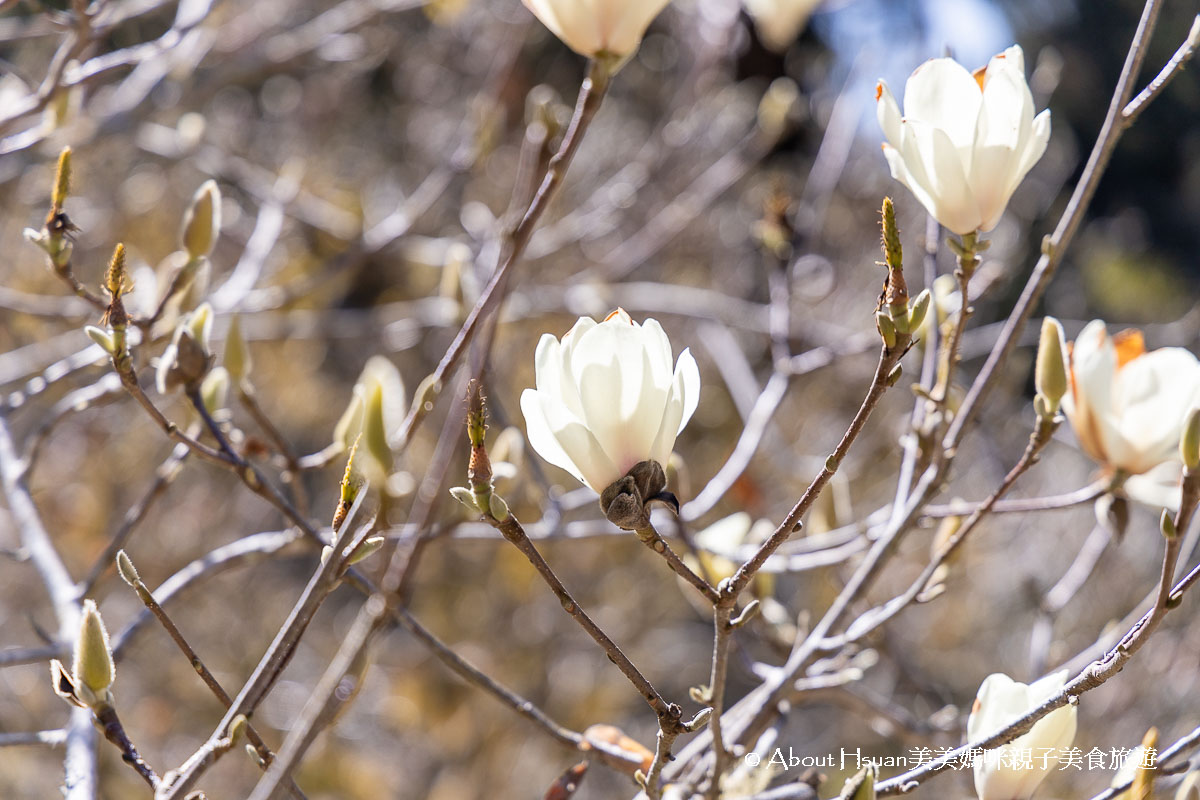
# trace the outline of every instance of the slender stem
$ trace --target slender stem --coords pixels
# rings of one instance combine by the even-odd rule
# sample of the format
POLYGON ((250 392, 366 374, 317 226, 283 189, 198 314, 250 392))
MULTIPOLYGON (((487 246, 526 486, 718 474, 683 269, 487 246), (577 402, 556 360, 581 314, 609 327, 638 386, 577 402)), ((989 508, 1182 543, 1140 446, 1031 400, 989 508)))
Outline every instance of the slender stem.
MULTIPOLYGON (((180 767, 176 779, 156 791, 155 800, 177 800, 187 793, 207 768, 229 749, 228 736, 230 726, 237 716, 249 717, 273 687, 295 651, 296 646, 320 606, 340 580, 341 559, 330 556, 313 574, 300 597, 259 663, 205 744, 180 767)), ((335 555, 343 552, 353 533, 351 522, 354 512, 365 496, 365 491, 359 495, 332 547, 335 555)))
POLYGON ((122 752, 122 760, 138 773, 152 789, 157 790, 161 783, 159 776, 141 756, 127 734, 114 708, 107 703, 93 708, 97 725, 107 740, 116 746, 122 752))
MULTIPOLYGON (((232 699, 192 647, 172 620, 140 578, 135 578, 132 587, 147 610, 151 612, 187 659, 202 681, 223 706, 227 709, 232 705, 232 699)), ((275 756, 255 728, 248 721, 245 731, 246 737, 257 753, 261 769, 266 770, 275 756)), ((294 797, 304 797, 298 788, 293 783, 289 788, 294 797)))
MULTIPOLYGON (((19 534, 22 547, 39 575, 51 601, 58 624, 57 636, 60 642, 73 642, 77 635, 81 608, 74 590, 75 585, 52 542, 25 482, 25 469, 19 458, 4 415, 0 414, 0 481, 12 519, 19 534)), ((95 797, 97 784, 96 737, 91 723, 92 715, 88 709, 74 708, 67 728, 66 751, 64 759, 64 784, 66 800, 90 800, 95 797)))
POLYGON ((721 781, 729 767, 731 756, 724 740, 720 716, 724 713, 724 701, 728 672, 728 659, 733 629, 731 624, 732 606, 727 603, 718 603, 714 608, 714 626, 713 653, 708 691, 712 713, 709 723, 713 744, 713 766, 709 784, 706 793, 707 800, 717 800, 720 796, 721 781))
POLYGON ((1168 62, 1151 82, 1132 100, 1122 109, 1121 116, 1123 126, 1128 127, 1133 123, 1148 104, 1160 94, 1174 77, 1179 74, 1187 63, 1193 56, 1196 49, 1200 44, 1200 15, 1196 15, 1193 21, 1187 37, 1168 62))
POLYGON ((617 666, 660 719, 660 723, 665 721, 669 727, 678 727, 682 711, 678 705, 667 702, 621 650, 595 622, 583 610, 529 539, 521 525, 513 515, 509 514, 504 520, 497 520, 489 514, 484 519, 491 524, 530 561, 540 576, 559 600, 563 608, 605 652, 613 663, 617 666))
POLYGON ((749 560, 742 565, 723 587, 722 592, 737 596, 745 589, 770 556, 789 538, 804 515, 815 502, 821 491, 834 475, 889 385, 889 377, 906 350, 908 337, 903 337, 905 341, 898 341, 895 348, 882 347, 873 379, 866 396, 839 443, 825 462, 824 466, 780 525, 749 560))
POLYGON ((678 731, 669 730, 661 726, 656 738, 656 747, 653 759, 645 779, 645 792, 648 800, 659 800, 662 796, 661 777, 664 766, 671 758, 671 750, 678 735, 678 731))
POLYGON ((720 601, 721 595, 703 578, 690 569, 659 534, 651 523, 644 528, 635 532, 641 542, 654 552, 662 556, 671 569, 681 578, 699 591, 707 599, 715 605, 720 601))
POLYGON ((601 104, 611 78, 610 65, 601 60, 589 61, 588 74, 581 87, 573 117, 558 151, 550 161, 540 186, 525 214, 506 240, 499 265, 436 368, 424 384, 430 389, 425 395, 416 398, 401 427, 401 441, 410 442, 414 430, 432 406, 432 401, 466 350, 480 323, 492 310, 499 301, 510 270, 520 259, 538 222, 558 190, 585 133, 601 104))
POLYGON ((981 503, 977 506, 954 534, 940 546, 923 571, 903 594, 863 615, 841 636, 821 639, 816 650, 835 651, 860 639, 892 618, 930 589, 929 585, 939 567, 957 551, 995 504, 1038 459, 1040 453, 1050 441, 1061 419, 1040 417, 1021 457, 996 489, 981 503))

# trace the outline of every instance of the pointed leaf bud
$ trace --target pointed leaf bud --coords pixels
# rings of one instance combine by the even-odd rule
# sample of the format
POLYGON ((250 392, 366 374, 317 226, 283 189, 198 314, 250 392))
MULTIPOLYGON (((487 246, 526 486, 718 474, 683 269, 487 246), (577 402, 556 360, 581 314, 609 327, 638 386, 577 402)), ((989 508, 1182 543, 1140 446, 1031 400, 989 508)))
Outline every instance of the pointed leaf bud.
POLYGON ((1173 517, 1168 509, 1163 509, 1160 516, 1160 531, 1165 538, 1169 540, 1177 537, 1178 533, 1173 517))
POLYGON ((219 235, 221 226, 221 217, 220 213, 221 197, 219 189, 213 180, 208 180, 200 187, 193 197, 191 205, 185 214, 181 239, 181 244, 192 259, 207 257, 211 252, 219 235))
POLYGON ((366 539, 351 553, 346 562, 347 566, 359 563, 372 555, 382 547, 386 540, 385 536, 374 536, 366 539))
POLYGON ((231 746, 235 744, 245 733, 248 723, 247 717, 243 714, 238 714, 230 723, 228 736, 231 746))
POLYGON ((217 367, 209 372, 201 383, 200 390, 201 398, 206 410, 211 414, 225 407, 230 383, 230 377, 225 367, 217 367))
POLYGON ((848 780, 840 796, 844 800, 875 800, 876 796, 875 785, 876 767, 872 765, 867 765, 854 776, 848 780))
POLYGON ((212 305, 206 302, 194 309, 187 318, 187 322, 193 337, 206 353, 210 351, 210 340, 213 323, 213 310, 212 305))
POLYGON ((493 517, 498 521, 503 522, 509 517, 509 509, 505 500, 498 495, 492 494, 490 498, 490 511, 493 517))
POLYGON ((1200 407, 1193 407, 1186 416, 1180 442, 1180 452, 1182 460, 1189 471, 1196 470, 1200 463, 1200 407))
POLYGON ((110 332, 95 326, 88 325, 83 329, 91 340, 100 346, 111 356, 116 355, 116 345, 110 332))
POLYGON ((240 317, 233 314, 227 331, 223 361, 225 367, 234 381, 241 384, 248 378, 253 367, 253 363, 250 351, 241 331, 240 317))
POLYGON ((895 347, 897 343, 897 332, 895 324, 891 317, 884 311, 880 310, 876 314, 877 329, 885 345, 890 349, 895 347))
POLYGON ((919 331, 924 321, 930 307, 931 301, 931 294, 929 289, 924 289, 912 303, 908 316, 908 321, 907 332, 912 333, 919 331))
POLYGON ((116 558, 116 563, 118 572, 123 581, 132 587, 136 587, 141 581, 140 577, 133 563, 125 551, 123 549, 118 551, 116 558))
POLYGON ((377 463, 385 476, 391 474, 394 466, 393 455, 387 439, 387 433, 384 417, 384 390, 382 384, 375 383, 367 389, 365 401, 362 432, 368 452, 377 463))
POLYGON ((469 510, 475 513, 479 513, 479 509, 475 501, 475 497, 472 491, 466 487, 457 486, 450 488, 449 492, 452 496, 469 510))
POLYGON ((115 671, 107 632, 94 602, 89 599, 84 602, 82 611, 79 637, 76 644, 73 668, 73 675, 76 685, 82 684, 101 696, 114 681, 115 671))
POLYGON ((1062 397, 1066 394, 1068 383, 1064 354, 1065 348, 1063 331, 1060 323, 1052 317, 1046 317, 1043 321, 1035 369, 1035 386, 1038 395, 1044 398, 1049 413, 1053 414, 1057 412, 1062 397))
POLYGON ((58 161, 52 197, 52 205, 56 211, 62 208, 69 191, 71 176, 71 159, 72 151, 71 147, 66 147, 61 151, 58 161))

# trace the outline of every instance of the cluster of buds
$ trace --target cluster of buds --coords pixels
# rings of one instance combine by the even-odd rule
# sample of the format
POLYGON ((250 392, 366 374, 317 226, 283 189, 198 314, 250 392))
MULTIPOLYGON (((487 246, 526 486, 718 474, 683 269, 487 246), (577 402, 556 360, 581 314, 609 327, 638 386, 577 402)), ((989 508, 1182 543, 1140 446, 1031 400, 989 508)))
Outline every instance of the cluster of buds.
POLYGON ((894 206, 890 197, 885 197, 882 206, 882 242, 888 273, 876 313, 876 322, 879 333, 889 350, 896 348, 902 340, 907 341, 912 334, 919 330, 929 310, 931 299, 930 291, 926 288, 911 303, 903 272, 902 251, 894 206))
POLYGON ((468 388, 467 401, 467 431, 471 449, 467 476, 470 487, 453 487, 450 493, 467 508, 502 522, 509 517, 507 502, 494 491, 493 470, 485 444, 487 425, 486 399, 478 382, 472 381, 468 388))

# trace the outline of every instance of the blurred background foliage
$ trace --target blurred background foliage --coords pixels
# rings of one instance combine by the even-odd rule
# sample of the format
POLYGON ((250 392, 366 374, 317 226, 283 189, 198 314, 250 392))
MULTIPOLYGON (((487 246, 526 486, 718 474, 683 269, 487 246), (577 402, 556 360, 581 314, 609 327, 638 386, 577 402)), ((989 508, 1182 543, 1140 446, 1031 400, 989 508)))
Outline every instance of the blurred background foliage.
MULTIPOLYGON (((397 364, 410 390, 434 367, 487 276, 511 203, 531 96, 564 121, 585 67, 515 0, 223 0, 173 48, 55 95, 45 112, 6 130, 0 168, 0 389, 19 437, 34 433, 66 392, 100 379, 107 367, 95 361, 48 383, 41 377, 88 344, 80 328, 96 316, 69 298, 20 230, 42 224, 59 148, 73 146, 76 178, 67 210, 78 227, 75 273, 94 287, 115 242, 127 243, 139 288, 158 292, 191 193, 210 176, 223 190, 224 231, 212 259, 215 288, 242 258, 261 258, 263 277, 241 303, 261 404, 299 454, 325 448, 363 362, 381 352, 397 364)), ((1140 11, 1136 0, 830 0, 784 53, 765 48, 746 13, 727 0, 676 0, 661 16, 615 85, 514 281, 487 373, 495 433, 520 421, 517 397, 531 383, 536 338, 617 306, 662 320, 676 350, 691 346, 705 378, 699 410, 679 440, 678 496, 692 499, 729 455, 772 364, 767 308, 772 269, 754 239, 768 197, 786 196, 798 234, 790 264, 792 352, 832 355, 831 363, 795 377, 750 467, 716 508, 688 524, 693 533, 735 511, 778 522, 840 436, 870 378, 875 344, 872 315, 880 281, 877 210, 885 193, 897 199, 912 286, 919 287, 926 221, 917 202, 886 173, 872 101, 878 76, 898 87, 917 64, 948 49, 972 69, 1014 41, 1023 45, 1037 105, 1052 108, 1054 132, 1046 155, 1018 190, 984 260, 986 284, 964 348, 967 377, 978 367, 1064 205, 1100 124, 1140 11), (797 86, 786 129, 775 129, 759 101, 781 76, 797 86)), ((876 757, 957 743, 976 687, 993 670, 1032 680, 1029 634, 1041 595, 1062 575, 1094 523, 1089 508, 992 519, 953 566, 943 598, 901 616, 870 642, 876 656, 854 694, 822 693, 794 710, 779 743, 813 755, 857 747, 876 757)), ((312 751, 297 780, 312 799, 537 797, 574 757, 449 671, 400 630, 381 638, 359 699, 312 751)), ((1041 310, 1064 319, 1070 337, 1090 318, 1145 326, 1149 346, 1195 346, 1200 204, 1200 78, 1185 71, 1125 137, 1041 310)), ((462 654, 575 730, 605 721, 652 745, 652 715, 507 546, 476 534, 438 540, 427 552, 411 594, 414 613, 462 654)), ((35 499, 72 575, 84 575, 172 449, 136 406, 118 394, 57 424, 32 476, 35 499)), ((547 541, 546 555, 581 602, 669 698, 707 681, 711 621, 631 535, 547 541)), ((241 686, 310 574, 316 554, 301 547, 215 575, 171 606, 178 624, 227 688, 241 686)), ((1092 694, 1080 709, 1079 747, 1132 747, 1153 723, 1167 742, 1193 726, 1199 644, 1192 596, 1127 675, 1092 694)), ((216 546, 284 523, 231 476, 190 460, 132 537, 128 550, 151 587, 216 546)), ((159 628, 145 626, 121 656, 115 690, 126 726, 146 758, 161 770, 180 763, 210 732, 221 710, 159 628)), ((1108 547, 1094 578, 1056 621, 1047 666, 1062 664, 1135 607, 1156 578, 1160 544, 1153 510, 1134 508, 1126 535, 1108 547)), ((890 502, 911 398, 903 383, 883 403, 807 536, 853 521, 890 502)), ((1013 358, 945 497, 983 498, 1020 454, 1031 423, 1031 346, 1013 358)), ((846 564, 775 578, 770 589, 787 613, 737 640, 730 699, 754 686, 754 661, 781 661, 777 635, 828 606, 848 570, 846 564)), ((61 35, 50 16, 62 3, 0 3, 0 116, 41 81, 61 35)), ((361 599, 344 588, 326 604, 256 722, 276 745, 345 633, 361 599)), ((413 495, 426 491, 440 532, 466 520, 445 492, 465 471, 465 442, 444 486, 422 485, 439 436, 462 412, 445 398, 408 449, 390 522, 402 529, 413 495)), ((0 733, 55 727, 67 718, 40 662, 0 670, 0 733)), ((51 615, 30 564, 0 559, 0 647, 35 646, 51 615)), ((505 495, 523 521, 543 518, 549 485, 569 520, 601 520, 571 478, 528 455, 505 495)), ((177 19, 175 2, 110 0, 118 19, 86 55, 117 51, 162 37, 177 19)), ((61 753, 48 748, 0 749, 0 797, 56 797, 61 753)), ((1015 494, 1049 495, 1085 486, 1095 469, 1065 431, 1015 494)), ((1167 2, 1140 83, 1164 64, 1187 31, 1195 3, 1167 2)), ((245 796, 259 772, 235 752, 203 780, 212 798, 245 796)), ((872 600, 907 586, 928 555, 932 528, 911 537, 872 600)), ((109 570, 94 592, 111 630, 124 628, 140 605, 109 570)), ((102 743, 104 798, 142 797, 136 776, 102 743)), ((333 512, 340 464, 302 475, 316 518, 333 512)), ((1044 796, 1086 796, 1106 786, 1111 773, 1052 775, 1044 796)), ((630 796, 628 780, 595 766, 578 797, 630 796)), ((929 796, 971 796, 965 772, 923 790, 929 796)), ((0 545, 16 547, 13 525, 0 508, 0 545)), ((233 422, 261 441, 252 421, 235 408, 233 422)), ((188 419, 182 404, 164 403, 174 420, 188 419)))

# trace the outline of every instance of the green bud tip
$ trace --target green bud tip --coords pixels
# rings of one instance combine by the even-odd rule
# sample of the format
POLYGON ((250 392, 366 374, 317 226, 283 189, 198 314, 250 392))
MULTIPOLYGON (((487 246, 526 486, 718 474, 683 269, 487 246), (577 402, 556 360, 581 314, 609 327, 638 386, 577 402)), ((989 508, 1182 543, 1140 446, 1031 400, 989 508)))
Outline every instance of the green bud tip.
POLYGON ((384 406, 383 385, 374 381, 367 389, 365 401, 362 432, 368 451, 385 475, 391 475, 394 464, 392 451, 387 439, 386 427, 384 419, 384 406))
POLYGON ((894 206, 890 197, 885 197, 882 204, 881 221, 883 247, 888 268, 892 271, 899 271, 902 267, 902 250, 898 227, 896 222, 894 206))
POLYGON ((1180 444, 1181 459, 1189 471, 1195 470, 1200 464, 1200 407, 1195 407, 1190 410, 1185 418, 1180 444))
POLYGON ((57 165, 55 180, 52 196, 52 205, 57 213, 61 209, 69 192, 71 176, 71 159, 72 151, 71 147, 64 147, 60 154, 57 165))
POLYGON ((219 189, 214 181, 208 180, 198 189, 184 218, 181 244, 192 259, 207 257, 211 252, 219 235, 221 226, 221 217, 220 213, 221 197, 219 189))
POLYGON ((113 682, 115 675, 115 668, 112 658, 108 635, 94 601, 87 599, 83 605, 79 637, 76 644, 73 674, 76 684, 82 684, 97 693, 105 691, 113 682))
POLYGON ((1168 510, 1164 509, 1161 514, 1160 519, 1160 530, 1163 536, 1168 539, 1174 539, 1178 534, 1174 520, 1171 514, 1168 510))
POLYGON ((487 430, 486 417, 486 398, 478 381, 472 380, 468 386, 467 393, 467 427, 468 437, 472 447, 481 447, 484 443, 484 438, 487 430))
POLYGON ((105 286, 111 297, 116 298, 124 291, 126 275, 126 253, 124 243, 117 243, 106 273, 105 286))
POLYGON ((140 582, 140 577, 132 561, 123 549, 118 551, 116 558, 116 563, 118 572, 123 581, 132 587, 136 587, 140 582))
POLYGON ((1038 395, 1045 399, 1048 411, 1052 414, 1056 412, 1068 386, 1067 370, 1064 356, 1065 346, 1062 325, 1052 317, 1045 317, 1043 321, 1035 368, 1035 387, 1038 395))

